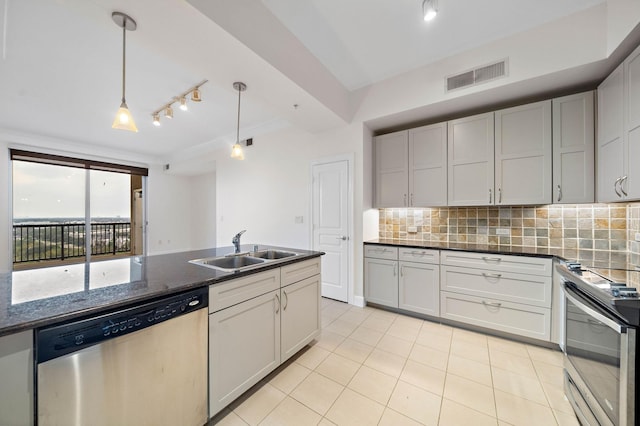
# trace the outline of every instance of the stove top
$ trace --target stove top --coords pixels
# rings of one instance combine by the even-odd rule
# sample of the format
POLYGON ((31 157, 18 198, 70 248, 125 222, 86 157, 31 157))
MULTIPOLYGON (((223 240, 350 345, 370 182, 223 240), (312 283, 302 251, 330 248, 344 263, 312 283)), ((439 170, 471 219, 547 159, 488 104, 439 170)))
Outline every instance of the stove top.
POLYGON ((557 269, 565 280, 571 283, 573 287, 584 294, 604 308, 618 316, 630 325, 640 325, 640 270, 597 268, 585 268, 578 263, 567 262, 558 264, 557 269))

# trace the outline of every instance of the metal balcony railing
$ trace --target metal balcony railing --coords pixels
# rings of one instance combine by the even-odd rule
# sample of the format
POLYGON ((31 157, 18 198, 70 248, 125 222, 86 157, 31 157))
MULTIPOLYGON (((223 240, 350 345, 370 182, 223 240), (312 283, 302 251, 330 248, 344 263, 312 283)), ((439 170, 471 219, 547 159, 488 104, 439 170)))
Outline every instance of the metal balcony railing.
MULTIPOLYGON (((86 253, 86 229, 84 223, 70 223, 66 224, 37 224, 13 225, 13 243, 14 263, 18 263, 51 260, 63 260, 76 257, 84 257, 86 253)), ((112 222, 110 223, 91 223, 90 227, 91 247, 91 255, 98 255, 124 253, 131 252, 131 222, 112 222)))

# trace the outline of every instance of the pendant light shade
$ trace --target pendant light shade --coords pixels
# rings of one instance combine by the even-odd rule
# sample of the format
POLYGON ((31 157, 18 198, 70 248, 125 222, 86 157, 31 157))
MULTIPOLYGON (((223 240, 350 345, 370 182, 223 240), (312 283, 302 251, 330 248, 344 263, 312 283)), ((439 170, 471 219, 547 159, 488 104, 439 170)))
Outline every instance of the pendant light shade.
POLYGON ((239 136, 240 114, 240 102, 241 92, 245 91, 247 87, 244 83, 240 82, 234 82, 233 85, 234 89, 238 91, 238 105, 237 128, 237 134, 236 143, 232 146, 231 158, 242 160, 244 159, 244 154, 242 148, 240 144, 239 136))
POLYGON ((437 10, 437 0, 423 0, 422 9, 423 7, 423 15, 424 21, 429 21, 433 20, 436 16, 438 11, 437 10))
POLYGON ((137 132, 138 130, 131 114, 128 108, 125 97, 126 69, 126 30, 135 31, 137 24, 132 18, 125 14, 120 12, 112 12, 112 20, 123 30, 123 42, 122 79, 122 95, 121 104, 117 112, 111 128, 137 132))

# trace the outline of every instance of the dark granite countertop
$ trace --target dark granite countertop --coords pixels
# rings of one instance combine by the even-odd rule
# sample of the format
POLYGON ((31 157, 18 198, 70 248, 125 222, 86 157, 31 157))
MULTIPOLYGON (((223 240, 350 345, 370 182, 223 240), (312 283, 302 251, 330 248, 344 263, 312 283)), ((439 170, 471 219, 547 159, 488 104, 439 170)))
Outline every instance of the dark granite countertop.
MULTIPOLYGON (((259 245, 260 249, 272 248, 296 252, 299 256, 266 263, 251 269, 235 272, 225 272, 189 263, 193 259, 222 256, 233 253, 233 246, 152 256, 135 256, 117 259, 21 271, 0 275, 0 336, 24 330, 31 329, 111 310, 196 288, 210 285, 319 256, 323 252, 259 245)), ((244 252, 250 250, 254 245, 241 246, 244 252)))
POLYGON ((377 239, 363 242, 366 244, 391 245, 403 247, 445 250, 455 250, 496 254, 513 255, 534 256, 556 258, 568 261, 578 261, 586 267, 613 269, 636 270, 637 259, 633 259, 631 255, 626 252, 619 252, 600 250, 565 249, 551 248, 545 248, 526 246, 513 246, 465 243, 429 242, 410 240, 388 239, 377 239))

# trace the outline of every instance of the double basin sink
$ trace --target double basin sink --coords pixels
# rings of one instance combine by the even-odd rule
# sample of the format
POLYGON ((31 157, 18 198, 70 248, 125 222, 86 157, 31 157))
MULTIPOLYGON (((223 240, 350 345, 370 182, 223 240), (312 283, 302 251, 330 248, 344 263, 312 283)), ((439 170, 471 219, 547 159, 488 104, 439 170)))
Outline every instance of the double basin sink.
POLYGON ((242 270, 268 263, 293 257, 298 253, 280 250, 268 249, 256 251, 234 254, 223 256, 190 260, 189 262, 206 267, 227 272, 242 270))

